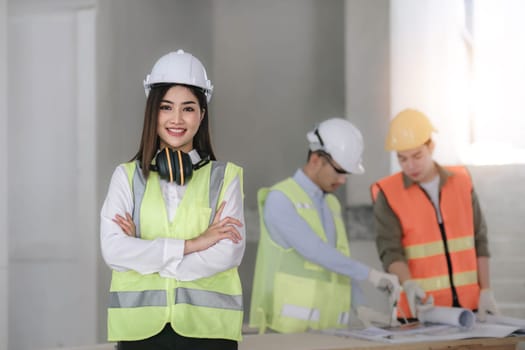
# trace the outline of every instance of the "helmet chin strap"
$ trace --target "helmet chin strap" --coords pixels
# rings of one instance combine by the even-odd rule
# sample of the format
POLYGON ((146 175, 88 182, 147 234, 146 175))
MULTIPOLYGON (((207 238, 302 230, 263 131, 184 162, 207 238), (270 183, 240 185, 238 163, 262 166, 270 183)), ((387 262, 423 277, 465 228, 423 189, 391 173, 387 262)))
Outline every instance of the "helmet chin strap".
POLYGON ((314 152, 317 151, 324 151, 325 149, 323 140, 320 135, 317 126, 314 131, 312 131, 307 134, 307 138, 309 142, 309 147, 310 151, 314 152))

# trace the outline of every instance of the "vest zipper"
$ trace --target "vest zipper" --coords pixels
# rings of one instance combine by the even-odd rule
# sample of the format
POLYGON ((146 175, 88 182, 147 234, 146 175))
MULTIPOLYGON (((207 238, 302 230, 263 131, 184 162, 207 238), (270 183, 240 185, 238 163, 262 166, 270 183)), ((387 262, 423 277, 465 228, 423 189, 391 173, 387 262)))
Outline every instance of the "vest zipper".
POLYGON ((448 247, 447 238, 445 230, 444 219, 443 214, 441 210, 441 188, 438 189, 438 193, 439 197, 438 199, 439 203, 439 209, 435 207, 430 197, 426 191, 422 187, 418 185, 418 186, 430 203, 434 209, 439 228, 441 235, 442 241, 444 245, 445 255, 447 263, 447 267, 452 296, 452 307, 462 307, 459 303, 457 292, 453 280, 453 272, 451 259, 448 247), (439 224, 439 217, 443 218, 443 222, 439 224), (440 211, 438 215, 438 210, 440 211))

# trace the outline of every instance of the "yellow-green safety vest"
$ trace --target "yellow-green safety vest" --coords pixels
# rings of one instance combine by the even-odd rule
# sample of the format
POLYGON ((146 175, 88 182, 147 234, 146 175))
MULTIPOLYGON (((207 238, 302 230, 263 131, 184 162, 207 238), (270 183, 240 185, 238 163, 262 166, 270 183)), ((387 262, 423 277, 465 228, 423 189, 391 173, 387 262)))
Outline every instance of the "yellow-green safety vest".
MULTIPOLYGON (((264 221, 263 211, 267 195, 272 190, 278 190, 285 194, 295 206, 298 213, 325 243, 327 240, 320 216, 308 194, 291 177, 270 188, 261 188, 258 192, 258 203, 261 233, 257 254, 250 312, 250 326, 259 329, 259 333, 264 333, 266 327, 281 333, 303 332, 309 329, 343 328, 348 326, 351 296, 350 279, 343 275, 332 272, 316 264, 306 260, 292 248, 285 249, 271 239, 264 221)), ((333 194, 327 194, 326 199, 334 220, 337 236, 336 249, 344 255, 350 256, 348 240, 339 202, 333 194)))
MULTIPOLYGON (((215 338, 241 340, 243 314, 241 282, 236 267, 211 276, 191 281, 181 281, 171 278, 163 278, 157 273, 142 275, 136 271, 112 272, 108 313, 108 341, 136 340, 145 339, 159 333, 168 322, 179 335, 197 338, 215 338)), ((217 206, 223 199, 225 190, 236 176, 240 179, 242 189, 242 168, 230 163, 212 161, 194 173, 172 222, 168 218, 157 173, 151 172, 146 183, 136 162, 124 163, 134 198, 134 217, 138 237, 148 240, 163 237, 187 240, 196 237, 206 230, 213 219, 217 206)))

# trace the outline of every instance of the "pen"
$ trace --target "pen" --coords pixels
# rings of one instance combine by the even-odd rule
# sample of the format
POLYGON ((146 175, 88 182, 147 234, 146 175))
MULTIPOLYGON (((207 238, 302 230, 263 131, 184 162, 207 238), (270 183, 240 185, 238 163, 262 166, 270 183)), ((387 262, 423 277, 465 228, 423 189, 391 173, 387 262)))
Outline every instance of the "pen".
MULTIPOLYGON (((405 324, 408 324, 408 321, 404 312, 402 308, 400 308, 399 311, 402 318, 405 324)), ((397 299, 394 304, 394 310, 398 311, 397 310, 397 299)))

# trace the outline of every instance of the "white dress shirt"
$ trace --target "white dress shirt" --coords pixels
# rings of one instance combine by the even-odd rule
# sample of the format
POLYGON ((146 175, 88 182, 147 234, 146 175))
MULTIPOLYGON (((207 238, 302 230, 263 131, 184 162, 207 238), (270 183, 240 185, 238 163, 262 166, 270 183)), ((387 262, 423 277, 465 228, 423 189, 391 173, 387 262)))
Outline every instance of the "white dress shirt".
MULTIPOLYGON (((172 278, 183 281, 188 281, 211 276, 239 265, 245 250, 245 226, 243 202, 243 196, 240 179, 236 176, 226 190, 224 198, 226 202, 221 218, 230 217, 240 220, 243 225, 237 228, 243 239, 237 244, 228 239, 224 239, 205 250, 184 255, 184 248, 185 240, 170 238, 157 238, 153 240, 147 240, 128 236, 123 231, 113 220, 116 214, 123 216, 127 213, 133 213, 133 198, 125 169, 121 164, 114 171, 101 212, 100 234, 102 255, 107 265, 112 269, 118 271, 124 271, 133 270, 141 274, 159 273, 163 277, 172 278)), ((187 188, 161 179, 160 184, 169 220, 173 219, 178 206, 187 188)))

